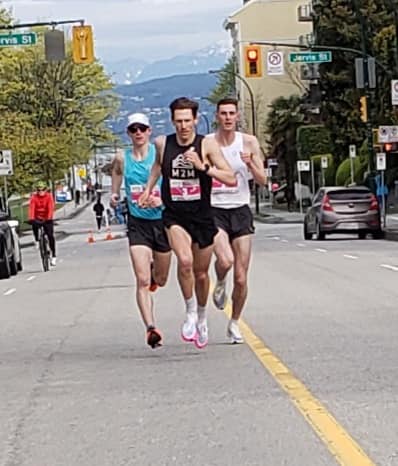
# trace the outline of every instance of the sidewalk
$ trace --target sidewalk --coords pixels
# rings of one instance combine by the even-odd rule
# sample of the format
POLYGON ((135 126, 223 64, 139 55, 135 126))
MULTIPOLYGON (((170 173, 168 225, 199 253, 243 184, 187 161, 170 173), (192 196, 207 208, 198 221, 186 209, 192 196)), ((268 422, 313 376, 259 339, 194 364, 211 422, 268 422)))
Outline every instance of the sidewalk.
MULTIPOLYGON (((59 209, 56 210, 54 217, 55 225, 59 221, 72 219, 85 209, 92 204, 90 201, 85 201, 81 204, 79 206, 75 206, 74 200, 69 202, 65 203, 65 205, 59 209)), ((20 242, 21 248, 25 248, 34 246, 34 242, 31 229, 22 232, 20 238, 20 242)), ((55 231, 55 236, 56 240, 60 240, 66 237, 68 235, 63 231, 61 231, 56 228, 55 231)))

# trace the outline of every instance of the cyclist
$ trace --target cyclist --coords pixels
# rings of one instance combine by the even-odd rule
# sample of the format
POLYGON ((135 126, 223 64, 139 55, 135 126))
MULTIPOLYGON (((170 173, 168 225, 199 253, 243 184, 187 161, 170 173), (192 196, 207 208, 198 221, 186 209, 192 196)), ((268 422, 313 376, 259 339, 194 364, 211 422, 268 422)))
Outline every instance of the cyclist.
POLYGON ((47 191, 46 183, 39 181, 36 185, 36 192, 32 194, 29 204, 29 222, 32 226, 32 228, 37 250, 39 247, 39 226, 43 223, 44 230, 48 238, 52 257, 51 256, 50 264, 55 267, 56 263, 56 250, 54 232, 53 216, 54 214, 54 200, 52 194, 47 191))

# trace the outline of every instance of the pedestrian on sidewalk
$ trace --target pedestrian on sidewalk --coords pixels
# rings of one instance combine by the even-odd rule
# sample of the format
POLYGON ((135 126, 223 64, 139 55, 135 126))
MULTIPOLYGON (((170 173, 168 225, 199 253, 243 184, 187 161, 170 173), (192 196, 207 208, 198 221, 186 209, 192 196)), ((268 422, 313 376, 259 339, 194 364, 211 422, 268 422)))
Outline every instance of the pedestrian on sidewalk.
POLYGON ((215 269, 217 280, 213 294, 214 305, 219 309, 224 309, 227 300, 226 285, 226 280, 229 270, 233 267, 232 315, 227 328, 227 335, 233 343, 244 343, 238 324, 247 296, 248 289, 247 278, 251 255, 252 236, 254 232, 253 217, 250 207, 250 196, 249 179, 260 185, 265 185, 266 179, 258 141, 255 136, 236 131, 239 118, 238 101, 234 98, 224 98, 218 102, 216 112, 218 127, 217 132, 206 137, 216 141, 220 147, 225 158, 236 175, 237 183, 233 186, 226 186, 225 184, 213 181, 211 202, 218 232, 214 241, 214 250, 216 258, 215 269))
POLYGON ((141 208, 138 204, 138 200, 147 185, 150 172, 156 157, 156 150, 154 145, 150 143, 151 127, 148 117, 140 112, 128 116, 127 133, 133 144, 123 152, 118 152, 115 157, 112 168, 112 187, 111 204, 114 208, 120 205, 120 190, 123 178, 127 195, 128 211, 127 231, 130 248, 130 255, 136 280, 136 299, 146 330, 146 342, 152 349, 162 345, 162 335, 155 323, 152 294, 159 286, 165 286, 168 276, 171 257, 170 247, 164 230, 162 218, 162 204, 160 196, 160 180, 151 190, 148 202, 148 208, 141 208))
POLYGON ((98 198, 97 202, 94 204, 93 209, 93 210, 95 213, 96 220, 98 232, 102 231, 101 230, 102 225, 104 216, 104 212, 105 208, 103 204, 102 203, 100 198, 98 198))

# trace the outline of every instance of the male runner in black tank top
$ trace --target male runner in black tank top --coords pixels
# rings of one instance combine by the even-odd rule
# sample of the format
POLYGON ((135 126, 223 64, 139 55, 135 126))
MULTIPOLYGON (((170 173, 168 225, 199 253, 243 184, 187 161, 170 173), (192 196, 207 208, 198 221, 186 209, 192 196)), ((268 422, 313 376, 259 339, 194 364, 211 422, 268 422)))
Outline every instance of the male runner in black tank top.
POLYGON ((209 278, 208 271, 212 254, 214 237, 217 233, 210 205, 211 176, 228 185, 236 183, 234 175, 215 140, 208 139, 196 134, 195 129, 198 117, 198 103, 183 97, 173 101, 170 106, 171 114, 176 133, 168 136, 160 136, 155 141, 157 156, 146 188, 140 199, 140 205, 145 206, 150 193, 158 178, 162 174, 162 201, 165 207, 163 218, 170 245, 176 255, 178 264, 178 279, 186 304, 186 318, 182 327, 182 338, 186 341, 193 341, 198 348, 206 347, 208 340, 207 320, 205 311, 209 290, 209 278))

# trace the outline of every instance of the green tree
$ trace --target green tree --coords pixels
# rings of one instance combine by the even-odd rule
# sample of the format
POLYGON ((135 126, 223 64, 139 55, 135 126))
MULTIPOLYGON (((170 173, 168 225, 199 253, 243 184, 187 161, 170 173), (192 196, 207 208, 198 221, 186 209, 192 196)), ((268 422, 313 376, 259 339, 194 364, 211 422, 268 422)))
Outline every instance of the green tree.
POLYGON ((296 173, 297 149, 296 133, 298 128, 303 124, 304 116, 301 110, 301 104, 302 100, 300 96, 294 95, 288 98, 280 97, 273 101, 266 122, 266 133, 269 157, 277 159, 278 163, 278 176, 286 178, 288 187, 287 190, 287 196, 288 200, 293 200, 294 196, 294 184, 296 173))
POLYGON ((218 81, 215 87, 210 94, 208 100, 214 104, 215 104, 221 99, 228 96, 233 96, 236 94, 235 87, 235 79, 234 75, 235 71, 235 60, 232 55, 222 69, 218 76, 218 81))

